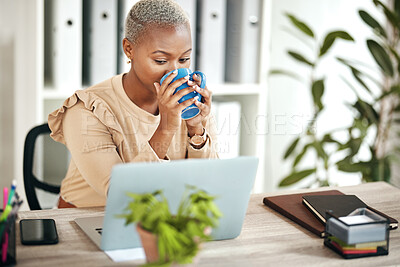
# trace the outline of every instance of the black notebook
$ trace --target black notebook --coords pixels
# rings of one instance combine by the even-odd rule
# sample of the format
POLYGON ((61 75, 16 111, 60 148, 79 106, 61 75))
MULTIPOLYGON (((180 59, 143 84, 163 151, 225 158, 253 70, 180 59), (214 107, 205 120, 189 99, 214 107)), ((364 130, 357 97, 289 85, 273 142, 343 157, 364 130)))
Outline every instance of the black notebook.
POLYGON ((390 220, 390 228, 395 230, 398 226, 398 221, 390 217, 385 214, 374 209, 370 207, 362 201, 355 195, 304 195, 303 198, 303 204, 319 219, 324 223, 326 222, 326 211, 331 210, 338 217, 346 216, 352 212, 356 209, 361 208, 367 208, 373 211, 390 220))

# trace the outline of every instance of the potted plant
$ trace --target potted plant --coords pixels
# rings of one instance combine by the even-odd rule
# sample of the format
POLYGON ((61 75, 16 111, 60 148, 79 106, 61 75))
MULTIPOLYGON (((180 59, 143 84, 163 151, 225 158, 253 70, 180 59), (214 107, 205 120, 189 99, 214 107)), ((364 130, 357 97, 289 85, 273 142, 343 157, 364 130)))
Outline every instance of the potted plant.
MULTIPOLYGON (((347 59, 336 57, 339 61, 349 68, 358 87, 345 80, 350 89, 356 96, 356 101, 347 104, 354 113, 351 125, 342 129, 333 130, 322 135, 317 135, 315 130, 317 121, 325 105, 322 100, 325 89, 324 83, 325 77, 316 77, 318 64, 338 38, 349 41, 354 40, 346 31, 336 31, 328 33, 322 41, 318 40, 309 26, 292 15, 287 15, 294 26, 308 39, 314 41, 316 49, 315 54, 316 58, 308 59, 301 53, 289 50, 288 53, 293 59, 310 67, 311 74, 308 82, 312 97, 314 109, 313 119, 307 127, 307 131, 293 140, 287 149, 283 159, 293 159, 292 172, 281 180, 280 186, 287 186, 298 182, 310 176, 315 175, 310 185, 329 186, 329 170, 336 167, 339 171, 353 173, 360 173, 363 181, 390 181, 391 175, 391 168, 398 155, 399 147, 393 144, 393 140, 389 140, 394 135, 392 126, 398 126, 399 122, 400 100, 400 54, 398 49, 400 45, 400 0, 392 1, 387 5, 378 0, 372 0, 386 21, 386 26, 382 24, 370 14, 364 10, 358 11, 360 17, 365 24, 372 29, 372 35, 366 42, 369 51, 375 62, 375 66, 368 66, 359 59, 347 59), (299 164, 310 151, 316 154, 315 167, 301 170, 299 164), (369 153, 369 159, 360 160, 362 147, 366 148, 369 153), (338 134, 345 136, 345 140, 336 138, 338 134), (378 74, 381 79, 376 78, 373 74, 378 74)), ((283 74, 298 78, 294 73, 284 70, 274 70, 270 74, 283 74)))
POLYGON ((191 262, 199 250, 201 243, 210 239, 211 228, 217 226, 218 220, 222 215, 214 202, 215 197, 208 194, 204 191, 192 186, 188 186, 181 200, 176 214, 171 214, 168 202, 161 189, 151 193, 135 194, 137 193, 126 193, 131 199, 126 208, 126 213, 119 216, 126 219, 125 225, 136 223, 136 228, 139 234, 146 256, 148 265, 169 265, 173 263, 185 264, 191 262))

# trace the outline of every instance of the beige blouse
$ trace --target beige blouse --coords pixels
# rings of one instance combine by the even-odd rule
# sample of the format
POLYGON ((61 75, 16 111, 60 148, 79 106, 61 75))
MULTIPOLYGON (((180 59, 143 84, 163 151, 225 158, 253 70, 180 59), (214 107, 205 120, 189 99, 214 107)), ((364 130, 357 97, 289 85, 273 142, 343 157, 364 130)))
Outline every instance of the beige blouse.
MULTIPOLYGON (((158 126, 160 119, 159 115, 155 116, 135 105, 128 97, 123 89, 122 80, 123 73, 87 89, 77 91, 63 103, 62 107, 48 115, 48 121, 53 139, 66 145, 71 154, 71 161, 66 176, 62 182, 60 194, 64 200, 78 207, 105 206, 112 166, 119 163, 151 161, 158 162, 164 161, 159 158, 148 142, 158 126)), ((200 149, 193 148, 188 142, 188 132, 183 120, 180 128, 173 138, 165 160, 172 160, 188 158, 218 158, 216 150, 216 130, 214 118, 210 115, 203 124, 209 137, 206 144, 200 149)))

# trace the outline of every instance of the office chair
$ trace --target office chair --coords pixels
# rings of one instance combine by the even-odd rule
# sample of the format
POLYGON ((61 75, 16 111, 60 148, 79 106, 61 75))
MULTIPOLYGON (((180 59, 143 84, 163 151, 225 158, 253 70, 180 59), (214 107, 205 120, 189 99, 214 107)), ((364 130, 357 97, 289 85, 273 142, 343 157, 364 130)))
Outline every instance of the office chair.
POLYGON ((47 135, 51 132, 47 122, 31 129, 28 133, 25 140, 23 162, 23 169, 24 183, 25 191, 28 203, 31 210, 40 210, 42 209, 39 203, 36 192, 36 188, 55 194, 58 194, 60 191, 60 186, 48 184, 39 180, 38 179, 33 172, 34 163, 34 159, 35 145, 37 138, 41 135, 47 135))

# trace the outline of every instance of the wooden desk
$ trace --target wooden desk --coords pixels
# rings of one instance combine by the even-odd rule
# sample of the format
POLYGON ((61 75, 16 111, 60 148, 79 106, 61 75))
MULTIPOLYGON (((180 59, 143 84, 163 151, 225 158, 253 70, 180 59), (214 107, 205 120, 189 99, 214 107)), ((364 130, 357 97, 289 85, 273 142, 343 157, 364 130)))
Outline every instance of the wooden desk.
MULTIPOLYGON (((347 266, 376 266, 400 264, 400 229, 390 231, 389 255, 348 260, 343 259, 338 255, 323 245, 323 240, 262 204, 263 197, 270 195, 337 189, 347 194, 355 194, 369 205, 399 220, 400 216, 400 190, 383 182, 379 182, 347 187, 333 188, 321 188, 313 190, 301 190, 286 192, 278 192, 252 195, 249 205, 241 234, 238 238, 231 240, 208 242, 200 253, 198 266, 313 266, 347 266)), ((99 208, 89 209, 70 209, 20 212, 19 218, 52 218, 56 220, 59 234, 59 244, 46 246, 22 246, 19 237, 19 231, 17 231, 17 260, 18 266, 94 266, 129 265, 131 262, 116 263, 109 259, 107 255, 97 248, 80 229, 74 221, 75 217, 90 216, 97 216, 103 214, 103 209, 99 208)))

